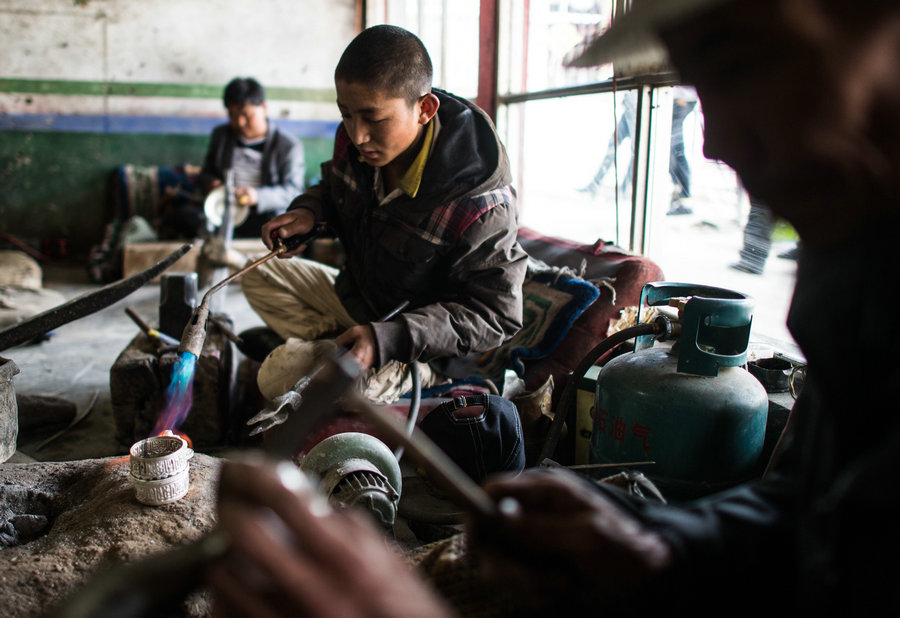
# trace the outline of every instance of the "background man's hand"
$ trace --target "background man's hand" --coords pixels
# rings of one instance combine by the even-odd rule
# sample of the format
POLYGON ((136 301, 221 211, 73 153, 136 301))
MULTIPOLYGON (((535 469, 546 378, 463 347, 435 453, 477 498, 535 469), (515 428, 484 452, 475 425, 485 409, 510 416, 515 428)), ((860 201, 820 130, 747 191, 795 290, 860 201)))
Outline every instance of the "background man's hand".
POLYGON ((254 187, 243 187, 235 189, 235 195, 238 206, 253 206, 258 204, 258 193, 254 187))
POLYGON ((401 557, 399 552, 362 512, 334 510, 293 464, 285 462, 276 467, 262 462, 228 461, 223 464, 218 501, 218 529, 230 539, 231 549, 210 574, 216 615, 222 618, 238 617, 356 616, 450 616, 451 612, 401 557))
POLYGON ((350 354, 358 360, 364 369, 369 369, 374 365, 377 359, 378 351, 373 329, 368 325, 357 325, 347 330, 336 338, 336 342, 348 350, 350 354))
MULTIPOLYGON (((315 217, 312 211, 305 208, 297 208, 297 209, 289 211, 275 217, 263 225, 261 233, 263 241, 269 249, 274 249, 273 234, 282 239, 297 235, 306 233, 312 230, 315 224, 315 217)), ((293 256, 302 251, 303 245, 281 255, 278 257, 285 258, 293 256)))
POLYGON ((530 603, 540 606, 580 590, 590 598, 583 601, 587 604, 622 598, 643 582, 663 572, 671 563, 673 558, 670 546, 654 532, 643 528, 639 523, 571 472, 556 470, 533 469, 513 478, 505 478, 489 481, 484 488, 496 499, 507 496, 515 498, 521 507, 521 514, 505 520, 502 534, 473 520, 468 528, 474 553, 480 558, 484 576, 494 583, 531 596, 530 603))

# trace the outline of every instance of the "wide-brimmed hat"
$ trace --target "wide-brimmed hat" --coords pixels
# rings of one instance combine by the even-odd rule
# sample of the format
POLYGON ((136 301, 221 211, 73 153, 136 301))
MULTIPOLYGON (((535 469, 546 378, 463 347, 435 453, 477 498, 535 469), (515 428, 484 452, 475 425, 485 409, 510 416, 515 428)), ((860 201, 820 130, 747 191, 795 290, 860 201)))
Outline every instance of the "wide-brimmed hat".
POLYGON ((569 54, 565 64, 572 67, 590 67, 614 62, 618 73, 631 73, 668 67, 667 51, 657 33, 668 25, 685 19, 698 12, 729 0, 633 0, 629 10, 617 16, 607 30, 582 43, 569 54))

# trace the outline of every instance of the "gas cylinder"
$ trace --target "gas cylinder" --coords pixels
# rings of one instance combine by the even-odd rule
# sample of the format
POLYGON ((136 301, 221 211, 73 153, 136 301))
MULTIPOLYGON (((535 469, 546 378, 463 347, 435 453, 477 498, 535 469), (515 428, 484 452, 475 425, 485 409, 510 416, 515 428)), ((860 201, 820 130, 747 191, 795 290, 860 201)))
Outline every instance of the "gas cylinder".
POLYGON ((706 487, 715 489, 745 480, 755 474, 763 448, 768 410, 768 396, 762 384, 743 367, 746 360, 754 302, 750 297, 734 291, 714 287, 681 283, 657 282, 644 286, 639 307, 665 305, 679 306, 680 334, 671 346, 654 345, 653 335, 637 338, 634 352, 627 352, 607 362, 599 372, 595 393, 594 425, 590 445, 591 463, 652 461, 645 473, 663 488, 694 497, 706 487))

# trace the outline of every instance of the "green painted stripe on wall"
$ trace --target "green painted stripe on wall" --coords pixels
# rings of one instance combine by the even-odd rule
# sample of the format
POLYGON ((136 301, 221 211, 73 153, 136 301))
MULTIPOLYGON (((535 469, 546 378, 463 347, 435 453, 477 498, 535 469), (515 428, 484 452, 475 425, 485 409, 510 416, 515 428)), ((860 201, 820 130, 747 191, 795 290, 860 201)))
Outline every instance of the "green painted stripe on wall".
MULTIPOLYGON (((105 82, 92 81, 11 79, 0 78, 0 92, 11 93, 76 96, 106 96, 163 97, 217 99, 221 98, 224 86, 193 84, 105 82)), ((320 89, 274 87, 266 89, 268 100, 333 103, 336 95, 333 89, 320 89)))

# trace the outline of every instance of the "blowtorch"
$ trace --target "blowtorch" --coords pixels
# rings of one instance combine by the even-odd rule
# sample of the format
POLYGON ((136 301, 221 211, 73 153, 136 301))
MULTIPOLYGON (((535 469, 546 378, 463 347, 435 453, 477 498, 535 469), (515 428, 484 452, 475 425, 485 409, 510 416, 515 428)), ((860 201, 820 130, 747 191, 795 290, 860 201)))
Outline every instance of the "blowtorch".
POLYGON ((210 299, 213 294, 244 274, 273 258, 293 250, 305 244, 323 232, 326 227, 324 223, 318 223, 309 232, 282 239, 273 234, 274 248, 271 252, 256 260, 211 287, 204 295, 201 301, 192 314, 190 319, 183 332, 178 350, 179 354, 186 352, 199 358, 206 338, 206 333, 210 310, 210 299))

